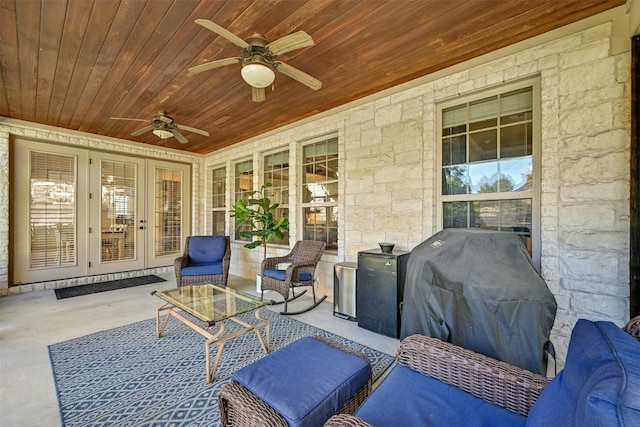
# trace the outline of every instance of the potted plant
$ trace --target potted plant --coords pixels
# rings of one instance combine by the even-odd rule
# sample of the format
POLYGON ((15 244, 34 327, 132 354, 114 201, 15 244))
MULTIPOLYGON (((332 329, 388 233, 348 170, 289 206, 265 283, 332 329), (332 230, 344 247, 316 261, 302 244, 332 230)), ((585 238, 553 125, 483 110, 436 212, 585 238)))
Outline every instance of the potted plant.
MULTIPOLYGON (((238 231, 241 237, 253 239, 244 245, 245 248, 252 249, 262 245, 263 251, 263 260, 267 255, 267 244, 276 238, 284 239, 284 232, 289 231, 289 221, 287 217, 276 218, 274 215, 275 210, 279 207, 279 203, 272 204, 271 200, 267 196, 265 190, 272 187, 272 183, 268 182, 263 184, 260 190, 250 192, 248 199, 238 201, 234 204, 231 216, 236 218, 236 231, 244 224, 249 224, 250 229, 238 231)), ((260 277, 258 274, 258 282, 260 277)))

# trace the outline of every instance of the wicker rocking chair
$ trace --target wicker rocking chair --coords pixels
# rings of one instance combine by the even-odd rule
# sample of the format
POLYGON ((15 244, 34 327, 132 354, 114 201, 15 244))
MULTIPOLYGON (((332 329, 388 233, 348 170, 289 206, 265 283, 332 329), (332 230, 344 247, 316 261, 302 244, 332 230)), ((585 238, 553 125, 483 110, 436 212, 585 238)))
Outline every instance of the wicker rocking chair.
POLYGON ((315 280, 314 276, 316 266, 319 261, 326 245, 324 241, 302 240, 296 243, 290 253, 285 256, 267 258, 263 260, 261 270, 261 298, 264 298, 264 290, 273 290, 283 296, 284 301, 278 302, 272 301, 272 304, 284 303, 284 310, 279 314, 292 315, 303 313, 316 307, 326 299, 326 295, 317 300, 314 287, 315 280), (314 301, 312 305, 300 311, 291 312, 287 311, 287 303, 303 295, 307 291, 305 290, 296 294, 295 287, 311 287, 314 301), (279 264, 289 264, 286 270, 279 269, 279 264))

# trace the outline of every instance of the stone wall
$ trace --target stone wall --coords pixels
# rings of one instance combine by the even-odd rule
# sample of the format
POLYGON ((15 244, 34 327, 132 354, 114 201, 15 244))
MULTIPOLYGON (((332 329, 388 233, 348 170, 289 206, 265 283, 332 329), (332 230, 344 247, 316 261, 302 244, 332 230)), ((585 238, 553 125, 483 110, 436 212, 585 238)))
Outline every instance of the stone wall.
MULTIPOLYGON (((392 241, 398 249, 410 250, 437 231, 437 138, 436 109, 439 102, 526 78, 539 77, 541 93, 541 186, 540 201, 541 223, 541 272, 558 303, 558 312, 552 336, 562 366, 571 329, 578 318, 607 319, 621 325, 628 319, 629 157, 630 106, 629 83, 630 55, 628 50, 612 55, 613 23, 607 22, 387 96, 383 96, 352 108, 215 153, 206 159, 206 168, 226 165, 230 175, 234 161, 252 157, 259 171, 261 154, 278 147, 290 149, 292 177, 299 168, 296 152, 306 139, 332 132, 339 134, 340 158, 339 250, 334 254, 327 254, 321 267, 320 282, 321 293, 332 295, 332 271, 334 262, 356 261, 358 251, 377 247, 377 241, 392 241)), ((252 278, 258 269, 260 256, 234 244, 232 273, 252 278)), ((298 183, 292 186, 292 207, 299 196, 298 183)), ((293 242, 300 237, 294 224, 291 234, 293 242)), ((271 248, 272 254, 284 252, 285 248, 271 248)))
MULTIPOLYGON (((399 249, 410 250, 437 231, 437 145, 436 110, 438 103, 524 78, 539 77, 541 90, 541 126, 542 132, 541 163, 541 272, 558 303, 558 312, 552 336, 562 366, 571 329, 578 318, 609 319, 621 326, 628 318, 629 160, 630 102, 629 79, 630 57, 628 49, 613 53, 614 27, 609 21, 476 65, 470 64, 460 71, 444 73, 391 94, 383 94, 354 106, 324 115, 214 153, 203 158, 135 145, 126 145, 101 137, 0 122, 0 157, 3 167, 0 172, 0 232, 0 291, 7 291, 8 245, 8 179, 6 175, 10 134, 98 149, 112 150, 193 163, 193 233, 210 232, 209 172, 213 167, 227 166, 227 206, 231 206, 233 162, 252 158, 257 171, 253 187, 259 187, 262 154, 287 147, 291 154, 291 206, 296 206, 300 198, 298 160, 301 144, 308 139, 331 134, 338 134, 341 178, 339 182, 339 251, 324 255, 319 271, 320 293, 332 296, 333 264, 344 261, 355 261, 359 250, 375 248, 380 241, 394 241, 399 249)), ((261 251, 244 249, 240 243, 233 243, 231 274, 254 277, 259 267, 261 251)), ((298 219, 292 211, 291 241, 300 239, 298 219)), ((288 252, 288 248, 275 246, 268 251, 270 256, 288 252)))

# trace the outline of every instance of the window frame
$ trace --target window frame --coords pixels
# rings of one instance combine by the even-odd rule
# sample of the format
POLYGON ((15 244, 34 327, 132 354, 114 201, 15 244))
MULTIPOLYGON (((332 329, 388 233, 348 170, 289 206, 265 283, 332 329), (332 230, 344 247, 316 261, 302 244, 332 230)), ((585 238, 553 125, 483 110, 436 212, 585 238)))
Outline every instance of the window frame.
MULTIPOLYGON (((254 179, 256 170, 255 169, 253 158, 247 158, 233 162, 233 206, 238 200, 248 199, 251 192, 254 191, 254 179), (238 190, 239 184, 239 179, 237 169, 239 165, 246 163, 251 164, 251 172, 249 181, 251 182, 251 188, 247 190, 238 190)), ((242 238, 239 234, 239 230, 236 229, 235 222, 235 218, 231 223, 233 240, 240 242, 247 243, 253 240, 250 238, 242 238)), ((244 224, 242 229, 250 230, 250 224, 244 224)))
MULTIPOLYGON (((272 203, 279 203, 279 207, 276 209, 281 209, 287 212, 282 214, 287 217, 290 217, 291 208, 290 210, 291 187, 292 183, 291 178, 291 151, 289 147, 282 147, 282 148, 264 153, 262 155, 262 170, 261 177, 262 183, 271 182, 273 186, 265 190, 265 195, 270 198, 272 203), (286 169, 288 170, 289 178, 286 186, 280 185, 275 185, 272 181, 267 179, 267 173, 274 171, 276 169, 268 169, 267 162, 268 164, 267 158, 276 156, 283 155, 286 153, 287 163, 286 169), (283 191, 286 191, 289 200, 285 203, 279 200, 274 193, 279 192, 281 195, 283 191)), ((291 229, 289 232, 285 233, 285 239, 282 241, 272 241, 269 245, 279 245, 289 247, 291 239, 291 229)), ((279 170, 283 170, 286 168, 279 168, 279 170)))
POLYGON ((541 204, 540 200, 541 186, 541 175, 540 171, 542 138, 541 131, 541 90, 539 77, 534 77, 498 86, 440 102, 437 105, 436 123, 437 133, 436 180, 436 226, 438 230, 442 230, 444 226, 444 202, 474 202, 531 199, 531 258, 536 269, 540 272, 541 264, 541 204), (528 87, 532 88, 532 188, 527 191, 517 192, 473 193, 447 195, 443 195, 443 111, 450 108, 472 103, 479 100, 507 93, 528 87))
MULTIPOLYGON (((340 178, 337 176, 335 180, 327 181, 325 183, 335 183, 336 193, 335 201, 315 202, 304 202, 304 197, 307 185, 305 176, 307 163, 305 163, 305 148, 312 145, 324 142, 335 140, 337 147, 335 153, 335 161, 339 166, 340 158, 340 154, 339 137, 338 133, 331 133, 301 142, 299 152, 299 165, 298 170, 300 174, 300 183, 298 187, 300 192, 300 197, 298 205, 300 209, 299 216, 299 235, 304 239, 308 239, 305 235, 305 227, 307 223, 305 219, 305 210, 310 207, 320 207, 337 212, 340 207, 340 178)), ((339 238, 341 225, 339 217, 336 220, 335 232, 336 240, 335 247, 331 247, 328 241, 325 252, 332 253, 337 253, 340 245, 339 238)), ((332 228, 327 226, 327 229, 332 228)))
POLYGON ((209 171, 211 189, 210 193, 211 201, 210 209, 211 215, 210 222, 211 230, 211 234, 216 234, 214 218, 218 213, 222 212, 224 216, 224 225, 222 235, 226 235, 226 223, 227 201, 226 193, 227 191, 227 184, 226 180, 227 168, 226 166, 221 166, 217 167, 212 167, 209 171), (222 170, 222 183, 223 189, 222 193, 216 192, 216 183, 221 181, 216 177, 216 173, 222 170), (223 202, 222 206, 216 206, 216 197, 220 197, 221 195, 223 202))

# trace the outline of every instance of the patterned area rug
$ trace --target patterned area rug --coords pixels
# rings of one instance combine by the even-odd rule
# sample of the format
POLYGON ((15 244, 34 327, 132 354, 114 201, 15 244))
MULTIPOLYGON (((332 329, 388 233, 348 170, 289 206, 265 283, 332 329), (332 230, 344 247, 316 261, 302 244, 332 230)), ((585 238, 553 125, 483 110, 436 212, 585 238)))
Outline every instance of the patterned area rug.
MULTIPOLYGON (((63 427, 85 426, 172 426, 219 426, 220 420, 217 398, 220 388, 227 382, 234 371, 265 355, 253 331, 226 342, 214 383, 207 384, 205 378, 204 337, 172 317, 164 335, 160 340, 155 335, 155 319, 148 320, 51 345, 49 349, 63 427)), ((371 362, 374 381, 391 365, 394 357, 264 308, 262 317, 271 319, 271 350, 274 351, 303 336, 318 335, 327 337, 362 351, 371 362)), ((225 323, 227 334, 240 327, 231 321, 225 323)), ((251 323, 256 320, 252 313, 246 313, 240 318, 251 323)), ((213 347, 213 358, 217 347, 213 347)))

